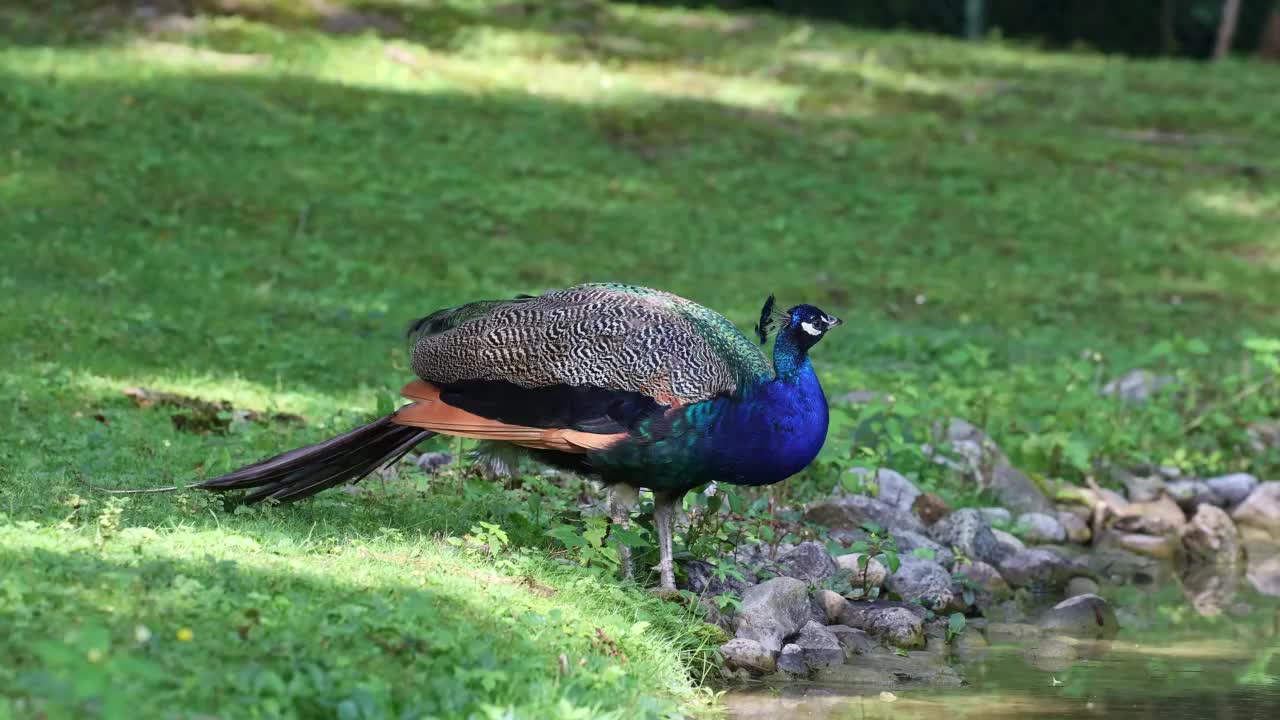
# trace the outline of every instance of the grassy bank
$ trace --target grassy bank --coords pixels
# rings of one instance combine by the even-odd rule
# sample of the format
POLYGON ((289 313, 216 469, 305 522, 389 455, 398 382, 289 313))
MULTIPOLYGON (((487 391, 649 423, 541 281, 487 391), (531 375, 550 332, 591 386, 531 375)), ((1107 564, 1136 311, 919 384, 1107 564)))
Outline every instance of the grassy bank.
MULTIPOLYGON (((116 513, 95 487, 153 487, 211 475, 286 447, 316 441, 387 405, 409 374, 401 332, 412 316, 469 299, 500 297, 588 280, 619 280, 667 288, 723 311, 749 328, 771 291, 784 303, 810 301, 851 321, 820 346, 816 362, 831 393, 866 387, 891 391, 896 411, 919 428, 935 416, 964 415, 985 427, 1036 478, 1046 483, 1080 481, 1102 459, 1182 464, 1190 473, 1245 469, 1267 474, 1280 459, 1249 447, 1246 424, 1277 414, 1269 366, 1280 334, 1280 108, 1272 99, 1280 68, 1232 63, 1161 63, 719 14, 592 3, 240 2, 242 16, 217 11, 217 3, 151 3, 156 13, 135 13, 130 2, 8 3, 0 10, 0 615, 18 631, 1 640, 0 695, 21 713, 32 704, 112 689, 132 709, 382 718, 421 709, 441 716, 599 716, 696 707, 706 640, 686 612, 608 578, 608 550, 569 539, 584 536, 577 485, 489 486, 452 472, 258 514, 184 496, 138 496, 116 513), (1137 364, 1175 375, 1183 388, 1136 409, 1098 396, 1098 387, 1137 364), (235 422, 184 408, 144 407, 121 392, 140 385, 290 419, 235 422), (497 557, 446 541, 493 522, 510 536, 497 557)), ((756 497, 794 503, 830 488, 850 463, 890 459, 956 503, 976 502, 975 494, 890 440, 872 457, 847 440, 864 411, 842 408, 822 460, 801 479, 747 499, 726 538, 688 538, 694 552, 775 532, 756 497)))

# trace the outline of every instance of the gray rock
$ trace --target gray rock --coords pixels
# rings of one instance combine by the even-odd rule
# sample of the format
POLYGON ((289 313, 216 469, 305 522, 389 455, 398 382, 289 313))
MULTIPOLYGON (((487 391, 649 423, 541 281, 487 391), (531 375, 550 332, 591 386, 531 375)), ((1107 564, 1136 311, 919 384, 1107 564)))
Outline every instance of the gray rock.
POLYGON ((1071 543, 1084 544, 1088 543, 1092 537, 1092 533, 1088 523, 1077 514, 1073 512, 1059 511, 1056 517, 1066 533, 1066 540, 1071 543))
POLYGON ((1052 507, 1042 491, 1024 474, 1014 467, 995 442, 984 432, 965 420, 953 418, 946 425, 942 433, 944 439, 959 457, 957 462, 941 456, 932 448, 925 448, 926 452, 938 461, 957 468, 982 490, 989 490, 995 493, 1001 504, 1016 512, 1048 512, 1052 507))
POLYGON ((881 562, 874 558, 869 558, 864 569, 859 564, 862 553, 850 553, 835 558, 835 564, 839 570, 846 570, 850 573, 849 582, 852 587, 868 589, 882 587, 888 576, 887 570, 881 562))
POLYGON ((962 588, 967 588, 975 594, 975 604, 985 607, 1005 598, 1011 593, 1011 589, 995 567, 981 561, 975 561, 961 565, 956 570, 955 575, 962 588))
POLYGON ((983 519, 990 525, 1001 524, 1010 525, 1013 521, 1012 513, 1008 510, 1002 507, 985 507, 976 509, 983 519))
POLYGON ((1140 404, 1148 401, 1162 390, 1175 382, 1175 378, 1170 375, 1158 375, 1144 369, 1136 369, 1106 384, 1101 391, 1102 395, 1116 397, 1127 403, 1140 404))
MULTIPOLYGON (((893 470, 885 468, 879 468, 872 480, 878 487, 877 499, 905 512, 910 512, 917 497, 921 496, 921 492, 908 478, 893 470)), ((861 471, 865 481, 869 471, 857 467, 853 472, 861 471)))
POLYGON ((885 502, 862 495, 843 495, 809 504, 805 512, 805 519, 832 528, 858 528, 867 523, 873 523, 894 533, 903 530, 919 532, 923 531, 923 525, 915 515, 908 511, 901 510, 885 502))
POLYGON ((1037 548, 1032 548, 1015 553, 996 565, 1004 579, 1014 588, 1029 588, 1046 591, 1063 589, 1072 577, 1089 574, 1087 570, 1048 550, 1037 548))
POLYGON ((834 635, 844 650, 847 658, 853 655, 869 655, 880 649, 880 645, 865 630, 851 628, 846 625, 829 625, 826 629, 834 635))
POLYGON ((1017 537, 1003 530, 993 529, 992 533, 999 547, 996 552, 998 557, 1008 556, 1026 549, 1026 545, 1017 537))
POLYGON ((1258 478, 1248 473, 1234 473, 1207 479, 1204 484, 1223 501, 1225 507, 1234 507, 1246 499, 1259 484, 1258 478))
POLYGON ((1239 534, 1233 522, 1226 512, 1218 507, 1206 504, 1200 506, 1191 520, 1184 528, 1181 535, 1181 545, 1191 563, 1234 565, 1243 553, 1239 534))
POLYGON ((814 541, 805 541, 779 556, 775 562, 775 569, 778 574, 802 580, 810 583, 814 583, 836 574, 836 565, 822 544, 814 541))
POLYGON ((774 656, 759 643, 753 640, 742 638, 736 638, 726 643, 720 647, 720 651, 725 659, 725 663, 731 670, 742 669, 754 674, 761 674, 773 672, 775 668, 774 656))
POLYGON ((935 562, 911 557, 903 557, 896 573, 892 574, 886 581, 886 588, 908 601, 916 601, 936 611, 940 611, 952 603, 954 596, 952 591, 953 581, 950 575, 942 566, 935 562))
POLYGON ((1062 635, 1085 639, 1111 639, 1117 634, 1119 627, 1114 609, 1105 599, 1093 594, 1085 594, 1069 598, 1057 604, 1042 617, 1039 626, 1047 634, 1062 635))
POLYGON ((740 579, 731 574, 725 573, 723 580, 718 576, 715 566, 701 560, 688 560, 680 563, 686 578, 682 587, 699 596, 710 598, 728 594, 741 596, 746 589, 757 582, 757 577, 749 568, 738 566, 734 569, 744 577, 740 579))
POLYGON ((1124 479, 1124 483, 1128 500, 1132 502, 1147 502, 1154 501, 1166 492, 1166 484, 1164 479, 1157 475, 1127 475, 1124 479))
POLYGON ((1221 506, 1225 504, 1224 500, 1203 480, 1175 480, 1166 485, 1168 494, 1184 511, 1190 513, 1203 504, 1209 504, 1221 506))
POLYGON ((1090 578, 1081 576, 1070 579, 1065 592, 1067 597, 1072 597, 1090 594, 1097 595, 1100 591, 1099 584, 1090 578))
POLYGON ((911 531, 898 531, 894 536, 900 555, 904 557, 908 556, 934 560, 945 567, 951 566, 954 561, 954 555, 952 551, 920 533, 911 531), (917 548, 929 552, 916 553, 917 548), (932 557, 928 556, 931 551, 932 557))
POLYGON ((845 661, 845 653, 837 637, 827 629, 824 625, 810 621, 801 630, 799 634, 792 642, 801 649, 802 660, 809 670, 841 664, 845 661))
POLYGON ((777 670, 798 675, 808 673, 808 668, 805 662, 802 649, 797 644, 791 643, 784 646, 781 650, 776 662, 777 670))
POLYGON ((840 619, 842 624, 855 629, 863 630, 881 642, 903 648, 923 647, 925 642, 923 625, 924 609, 918 607, 914 609, 903 603, 894 603, 886 601, 867 602, 850 602, 840 619))
POLYGON ((783 640, 797 632, 810 618, 810 606, 806 584, 799 580, 788 577, 778 577, 746 589, 735 619, 736 637, 757 640, 767 651, 777 652, 781 649, 783 640))
POLYGON ((977 510, 969 508, 955 511, 932 526, 929 531, 930 537, 944 546, 956 548, 967 557, 996 565, 1006 554, 1005 548, 998 543, 989 525, 977 510))
POLYGON ((1066 530, 1055 516, 1044 513, 1026 513, 1019 516, 1015 526, 1022 529, 1022 537, 1026 542, 1034 544, 1061 543, 1067 539, 1066 530))
POLYGON ((1272 481, 1259 484, 1240 505, 1233 510, 1231 515, 1236 524, 1243 530, 1247 528, 1255 529, 1268 536, 1275 542, 1280 542, 1280 481, 1272 481))
POLYGON ((839 618, 848 604, 848 600, 836 592, 826 589, 822 589, 815 593, 815 600, 822 609, 827 624, 835 624, 839 622, 839 618))

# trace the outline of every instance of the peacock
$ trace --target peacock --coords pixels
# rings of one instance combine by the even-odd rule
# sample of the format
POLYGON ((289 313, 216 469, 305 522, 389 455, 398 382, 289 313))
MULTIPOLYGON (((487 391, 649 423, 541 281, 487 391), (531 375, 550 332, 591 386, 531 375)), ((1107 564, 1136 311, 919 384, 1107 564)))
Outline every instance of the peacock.
MULTIPOLYGON (((765 302, 755 332, 759 346, 719 313, 674 294, 644 287, 611 283, 590 283, 511 299, 474 302, 433 312, 410 325, 414 379, 400 391, 410 402, 389 415, 320 443, 295 449, 194 486, 211 491, 247 490, 244 501, 292 502, 358 480, 397 461, 423 441, 438 434, 474 438, 490 449, 515 449, 541 463, 598 479, 608 490, 608 511, 612 521, 626 528, 642 487, 653 492, 661 591, 675 591, 672 539, 674 517, 686 493, 711 482, 758 487, 778 483, 804 469, 822 449, 828 429, 828 405, 808 353, 841 320, 807 303, 777 312, 773 295, 765 302), (761 348, 776 329, 771 366, 761 348)), ((620 558, 623 576, 631 577, 630 555, 624 547, 620 558)))

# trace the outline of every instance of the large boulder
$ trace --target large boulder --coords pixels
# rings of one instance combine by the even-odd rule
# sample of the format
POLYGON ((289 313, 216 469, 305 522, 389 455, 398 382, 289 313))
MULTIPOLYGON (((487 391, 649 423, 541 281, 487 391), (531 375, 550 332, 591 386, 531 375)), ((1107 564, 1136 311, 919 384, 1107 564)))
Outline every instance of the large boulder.
MULTIPOLYGON (((983 431, 963 419, 953 418, 942 429, 943 439, 959 457, 958 463, 942 457, 938 459, 958 468, 976 484, 978 489, 992 491, 1002 504, 1016 512, 1048 512, 1053 508, 1047 497, 1028 477, 1012 465, 1007 457, 994 441, 983 431)), ((926 448, 927 453, 939 457, 934 448, 926 448)))
POLYGON ((725 660, 726 665, 732 670, 744 669, 753 674, 763 674, 773 672, 775 668, 775 662, 774 655, 763 647, 758 641, 743 638, 736 638, 720 646, 720 651, 725 660))
POLYGON ((970 508, 955 511, 930 527, 929 534, 932 539, 944 546, 956 548, 967 557, 996 565, 1006 554, 1005 548, 998 543, 989 525, 978 510, 970 508))
POLYGON ((771 653, 779 652, 785 639, 800 630, 810 618, 810 606, 806 583, 790 577, 778 577, 746 589, 735 618, 736 634, 738 638, 754 640, 771 653))
POLYGON ((924 529, 919 519, 908 510, 901 510, 894 506, 880 500, 863 495, 846 494, 812 503, 805 509, 805 520, 836 529, 856 529, 867 523, 872 523, 893 532, 904 530, 920 532, 924 529))
POLYGON ((1252 528, 1268 535, 1274 541, 1280 543, 1280 481, 1272 481, 1259 484, 1232 512, 1232 517, 1241 529, 1252 528))
POLYGON ((840 623, 851 628, 862 630, 886 644, 902 648, 912 648, 923 647, 925 643, 923 619, 925 610, 918 606, 912 607, 905 603, 897 603, 885 601, 873 602, 850 602, 840 618, 840 623))
POLYGON ((808 673, 808 668, 804 661, 802 648, 798 645, 794 643, 787 643, 781 650, 777 659, 776 664, 779 671, 798 675, 808 673))
POLYGON ((1242 550, 1239 534, 1233 522, 1226 512, 1220 508, 1206 504, 1199 507, 1189 523, 1184 528, 1181 535, 1181 544, 1189 561, 1202 564, 1235 564, 1240 558, 1242 550))
POLYGON ((777 574, 798 579, 810 583, 815 583, 836 574, 837 566, 821 543, 806 540, 778 557, 774 564, 777 574))
POLYGON ((800 648, 802 660, 807 669, 811 670, 840 664, 844 662, 845 653, 837 637, 822 624, 811 621, 803 627, 798 635, 791 642, 800 648))
POLYGON ((1055 544, 1065 542, 1067 538, 1066 530, 1056 516, 1045 513, 1024 513, 1017 518, 1016 525, 1021 531, 1022 539, 1032 544, 1055 544))
POLYGON ((897 571, 886 580, 886 588, 908 601, 915 601, 936 611, 941 611, 950 605, 954 599, 952 577, 942 566, 935 562, 912 557, 903 557, 897 571))
POLYGON ((1258 479, 1249 473, 1234 473, 1207 479, 1204 484, 1223 501, 1225 507, 1234 507, 1247 498, 1259 484, 1258 479))
POLYGON ((1106 600, 1097 595, 1086 594, 1075 596, 1060 602, 1042 616, 1039 624, 1044 633, 1087 639, 1110 639, 1116 636, 1119 626, 1114 609, 1106 600))

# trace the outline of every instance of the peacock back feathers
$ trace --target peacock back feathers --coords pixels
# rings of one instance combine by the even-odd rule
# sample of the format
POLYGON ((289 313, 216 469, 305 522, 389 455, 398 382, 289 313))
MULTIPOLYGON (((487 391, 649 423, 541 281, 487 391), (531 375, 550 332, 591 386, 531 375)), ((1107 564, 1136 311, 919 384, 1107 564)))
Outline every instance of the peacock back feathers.
POLYGON ((413 371, 426 381, 444 385, 495 382, 531 389, 559 386, 597 388, 649 398, 665 406, 680 406, 737 393, 743 388, 773 376, 769 365, 759 348, 722 315, 677 295, 642 287, 603 283, 580 285, 535 296, 524 296, 504 301, 483 301, 438 311, 414 323, 413 371))

